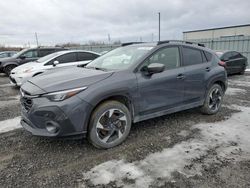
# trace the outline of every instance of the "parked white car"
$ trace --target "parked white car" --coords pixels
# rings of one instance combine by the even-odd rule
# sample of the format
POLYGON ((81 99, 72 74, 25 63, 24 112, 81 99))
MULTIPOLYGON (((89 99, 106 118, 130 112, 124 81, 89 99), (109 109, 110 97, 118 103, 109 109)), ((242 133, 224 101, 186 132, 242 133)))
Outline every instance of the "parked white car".
POLYGON ((49 70, 61 67, 72 66, 83 65, 87 64, 94 59, 100 56, 100 54, 94 52, 79 50, 67 50, 65 51, 61 51, 45 56, 41 58, 36 61, 24 64, 17 67, 12 70, 10 76, 11 83, 17 86, 21 86, 24 83, 29 79, 46 71, 49 70))

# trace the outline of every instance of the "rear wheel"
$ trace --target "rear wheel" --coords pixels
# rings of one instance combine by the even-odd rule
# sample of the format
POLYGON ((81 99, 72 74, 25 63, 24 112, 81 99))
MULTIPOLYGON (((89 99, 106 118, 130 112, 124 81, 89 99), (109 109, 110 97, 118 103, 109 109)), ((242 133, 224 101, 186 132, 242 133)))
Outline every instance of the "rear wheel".
POLYGON ((91 143, 96 147, 105 149, 113 147, 118 145, 122 143, 127 137, 130 131, 131 125, 131 115, 127 107, 123 104, 117 101, 107 101, 98 106, 94 112, 93 113, 91 117, 89 128, 88 138, 91 143))
POLYGON ((222 101, 224 94, 224 92, 221 86, 217 84, 214 84, 209 90, 205 99, 205 101, 202 107, 201 106, 201 111, 202 113, 210 115, 215 114, 218 112, 221 106, 222 101))
POLYGON ((11 70, 15 68, 17 66, 15 65, 8 65, 4 68, 4 72, 9 76, 11 72, 11 70))

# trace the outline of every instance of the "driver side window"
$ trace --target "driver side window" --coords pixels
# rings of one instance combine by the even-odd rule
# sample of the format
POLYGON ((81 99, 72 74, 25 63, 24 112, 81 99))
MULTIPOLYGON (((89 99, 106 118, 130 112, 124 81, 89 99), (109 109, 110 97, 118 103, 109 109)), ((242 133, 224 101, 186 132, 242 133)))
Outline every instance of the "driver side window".
POLYGON ((146 60, 145 64, 144 65, 148 66, 149 64, 156 63, 164 64, 167 70, 168 69, 172 69, 176 68, 180 66, 180 61, 179 48, 177 47, 167 47, 159 50, 146 60))

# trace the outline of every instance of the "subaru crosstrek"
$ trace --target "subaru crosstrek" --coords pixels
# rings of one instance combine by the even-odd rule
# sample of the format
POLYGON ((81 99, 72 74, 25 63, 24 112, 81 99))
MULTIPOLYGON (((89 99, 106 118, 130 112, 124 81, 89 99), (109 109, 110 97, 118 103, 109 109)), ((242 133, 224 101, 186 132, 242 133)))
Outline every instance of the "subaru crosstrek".
POLYGON ((221 106, 222 101, 227 85, 227 78, 224 65, 212 51, 200 44, 184 42, 163 41, 156 43, 126 44, 99 57, 91 62, 85 67, 77 67, 67 68, 42 74, 29 80, 21 88, 21 98, 22 114, 21 123, 23 127, 34 135, 50 137, 77 136, 87 136, 91 143, 98 148, 109 148, 117 145, 123 142, 130 132, 131 124, 137 122, 179 111, 196 107, 200 107, 202 113, 209 114, 213 114, 217 113, 221 106))

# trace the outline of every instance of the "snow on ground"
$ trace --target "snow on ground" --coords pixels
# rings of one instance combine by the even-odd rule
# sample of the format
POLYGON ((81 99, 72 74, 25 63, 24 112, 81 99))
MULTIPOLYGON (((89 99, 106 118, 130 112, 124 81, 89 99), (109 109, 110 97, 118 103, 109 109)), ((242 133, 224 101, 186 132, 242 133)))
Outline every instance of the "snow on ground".
POLYGON ((14 85, 10 83, 6 84, 4 84, 0 85, 0 87, 10 87, 14 85))
POLYGON ((240 93, 245 94, 246 92, 246 90, 244 89, 230 87, 226 90, 226 95, 236 95, 240 93))
MULTIPOLYGON (((148 155, 145 159, 130 163, 125 160, 113 160, 100 164, 89 171, 83 174, 84 179, 89 181, 95 185, 105 185, 115 181, 116 186, 133 187, 148 187, 154 184, 154 181, 161 179, 161 178, 172 181, 172 173, 177 171, 188 177, 198 174, 201 175, 203 166, 208 166, 212 163, 220 163, 221 160, 231 160, 229 161, 243 160, 250 157, 250 141, 249 137, 250 133, 250 107, 237 107, 241 112, 235 114, 230 118, 228 120, 214 123, 204 123, 193 125, 191 129, 199 129, 200 133, 195 138, 184 141, 175 145, 171 148, 167 148, 159 152, 148 155), (195 159, 203 158, 203 163, 194 163, 195 159), (212 150, 215 151, 216 155, 208 153, 212 150), (186 167, 191 166, 190 169, 186 167)), ((185 136, 188 132, 182 132, 178 134, 185 136)))
POLYGON ((15 118, 2 121, 0 121, 0 133, 8 132, 9 131, 19 128, 21 128, 20 121, 20 117, 15 117, 15 118))

